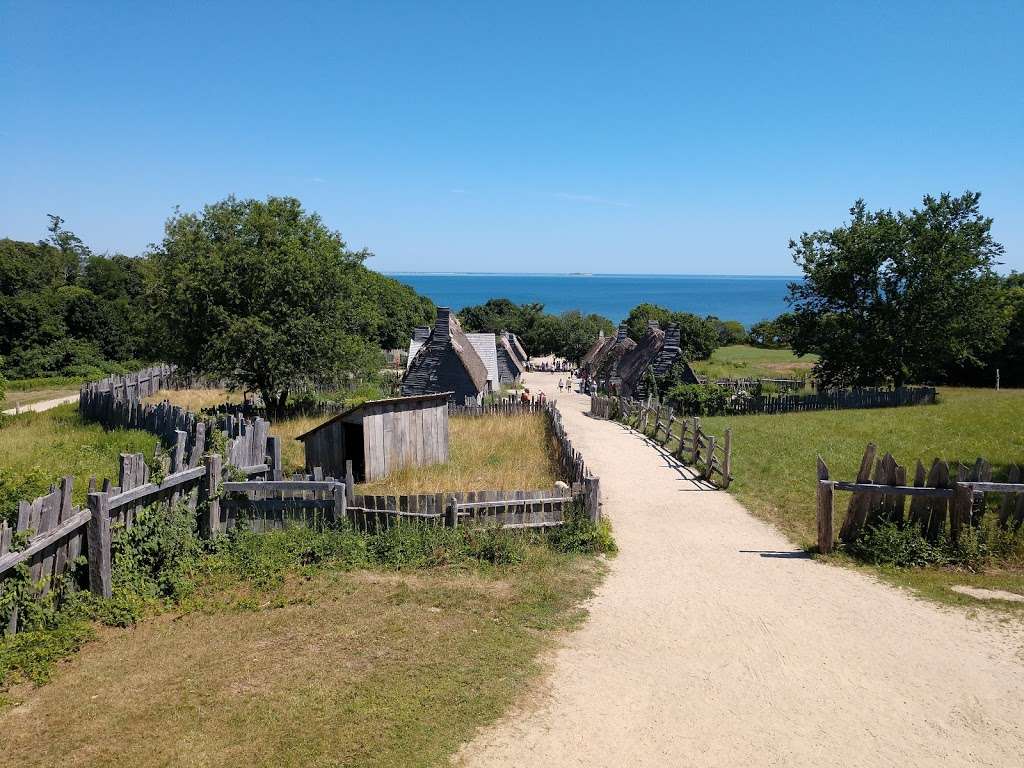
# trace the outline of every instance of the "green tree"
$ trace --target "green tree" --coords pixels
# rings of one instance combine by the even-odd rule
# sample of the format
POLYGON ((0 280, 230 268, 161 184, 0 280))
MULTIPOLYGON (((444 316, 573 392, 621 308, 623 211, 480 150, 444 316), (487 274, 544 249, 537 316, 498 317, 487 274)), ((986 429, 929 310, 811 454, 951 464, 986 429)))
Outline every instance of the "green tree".
POLYGON ((316 213, 307 213, 296 198, 270 196, 264 201, 228 197, 197 214, 176 212, 167 222, 163 242, 154 252, 156 276, 151 302, 163 329, 160 335, 162 357, 189 372, 221 376, 260 392, 269 409, 284 407, 290 391, 350 372, 368 372, 380 364, 380 353, 359 332, 352 307, 364 304, 360 273, 367 251, 350 251, 340 234, 327 228, 316 213))
POLYGON ((625 321, 631 338, 638 342, 646 332, 650 321, 656 322, 664 331, 671 324, 678 324, 680 331, 680 345, 686 360, 703 360, 708 358, 720 344, 718 322, 717 318, 703 318, 688 312, 675 312, 661 306, 649 303, 642 303, 631 310, 625 321))
POLYGON ((791 346, 795 329, 795 316, 791 313, 784 313, 772 320, 761 321, 752 325, 747 338, 751 345, 764 348, 785 348, 791 346))
POLYGON ((992 267, 1004 249, 991 238, 991 219, 981 215, 978 194, 967 192, 960 196, 924 197, 922 207, 903 212, 869 211, 862 199, 853 204, 850 223, 835 229, 806 233, 789 245, 795 262, 804 272, 804 281, 790 284, 789 300, 795 314, 794 350, 799 354, 815 351, 822 356, 814 374, 825 386, 876 385, 938 380, 953 365, 979 365, 988 353, 1002 344, 1006 322, 999 295, 1000 282, 992 267))

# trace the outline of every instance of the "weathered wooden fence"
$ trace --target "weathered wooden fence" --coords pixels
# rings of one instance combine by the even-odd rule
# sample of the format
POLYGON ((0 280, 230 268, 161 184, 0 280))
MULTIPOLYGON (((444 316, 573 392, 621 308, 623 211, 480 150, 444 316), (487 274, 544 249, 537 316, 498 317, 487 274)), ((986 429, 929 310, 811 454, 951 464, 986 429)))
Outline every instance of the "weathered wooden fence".
POLYGON ((732 415, 759 414, 777 414, 781 413, 852 409, 882 408, 929 404, 935 403, 936 391, 934 387, 921 386, 891 389, 873 388, 828 391, 805 395, 789 394, 745 396, 737 395, 729 401, 727 412, 732 415))
MULTIPOLYGON (((49 494, 29 502, 20 502, 16 525, 13 529, 5 522, 0 525, 0 580, 11 577, 22 562, 28 566, 30 587, 40 597, 46 595, 52 586, 74 570, 78 556, 86 556, 88 568, 88 587, 95 594, 106 597, 111 595, 111 556, 112 530, 132 529, 138 510, 150 506, 184 504, 194 513, 203 501, 215 506, 226 469, 219 454, 206 455, 201 466, 190 466, 182 460, 182 452, 172 454, 172 472, 160 480, 151 479, 150 468, 142 454, 121 454, 118 484, 106 479, 99 488, 94 478, 90 483, 86 507, 72 507, 73 478, 67 476, 49 494), (19 533, 28 536, 21 548, 11 548, 19 533)), ((231 476, 240 471, 249 477, 275 473, 274 458, 280 456, 279 438, 271 438, 271 454, 261 463, 230 470, 231 476)), ((211 526, 200 519, 200 531, 208 536, 225 528, 220 525, 211 526)), ((19 628, 16 610, 8 617, 7 632, 13 634, 19 628)))
POLYGON ((464 404, 449 403, 449 415, 454 416, 479 417, 494 415, 514 415, 543 412, 546 402, 535 397, 526 401, 511 396, 492 403, 478 404, 474 402, 472 398, 466 398, 464 404))
POLYGON ((841 542, 850 543, 867 527, 886 522, 917 527, 930 542, 937 542, 945 533, 955 543, 965 526, 979 526, 986 511, 985 494, 998 494, 1002 496, 997 524, 1002 528, 1017 528, 1024 524, 1024 485, 1020 466, 1009 466, 1007 483, 991 483, 992 467, 984 458, 978 458, 971 468, 959 463, 952 468, 947 463, 936 458, 928 471, 919 459, 915 468, 913 485, 907 485, 907 472, 888 452, 876 461, 877 446, 868 444, 856 478, 852 482, 831 480, 828 467, 819 455, 817 463, 817 527, 819 552, 830 553, 835 545, 834 522, 835 491, 846 491, 852 494, 838 535, 841 542), (909 511, 905 502, 910 497, 909 511))
POLYGON ((726 429, 722 439, 705 432, 698 417, 686 418, 677 414, 669 406, 649 407, 636 400, 591 395, 591 414, 599 418, 616 419, 632 427, 663 447, 680 462, 698 469, 702 478, 724 489, 728 488, 732 479, 732 429, 726 429), (675 446, 669 447, 674 440, 675 446))

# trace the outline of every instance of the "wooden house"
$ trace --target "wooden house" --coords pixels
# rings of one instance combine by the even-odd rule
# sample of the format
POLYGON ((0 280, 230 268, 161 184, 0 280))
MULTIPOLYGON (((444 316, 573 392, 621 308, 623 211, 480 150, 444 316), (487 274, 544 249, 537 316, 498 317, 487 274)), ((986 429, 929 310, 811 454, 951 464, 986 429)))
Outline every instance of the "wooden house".
POLYGON ((680 331, 677 325, 671 325, 667 332, 661 330, 656 323, 651 322, 644 336, 634 348, 622 356, 618 363, 617 371, 619 378, 618 386, 621 395, 641 399, 646 398, 649 393, 649 382, 651 372, 657 377, 665 376, 678 363, 682 366, 681 383, 698 384, 698 380, 688 362, 683 359, 680 344, 680 331))
POLYGON ((591 364, 594 378, 602 385, 618 394, 620 380, 619 369, 619 363, 623 356, 635 349, 637 345, 628 335, 628 326, 623 322, 619 327, 615 336, 608 338, 603 346, 594 357, 591 364))
POLYGON ((414 337, 410 344, 410 352, 418 342, 415 354, 411 356, 401 387, 401 395, 406 396, 433 394, 445 392, 450 393, 459 404, 463 403, 468 396, 481 403, 483 395, 490 391, 492 376, 497 377, 497 371, 490 372, 472 342, 448 308, 438 307, 437 320, 425 339, 419 340, 414 337))
POLYGON ((358 481, 372 481, 406 466, 420 466, 448 461, 449 452, 448 431, 448 400, 452 392, 441 393, 368 401, 342 412, 298 437, 304 443, 306 471, 310 472, 320 466, 328 477, 345 478, 347 461, 352 461, 354 478, 358 481))
POLYGON ((511 385, 518 382, 525 370, 525 360, 521 359, 515 348, 513 334, 503 333, 497 337, 496 353, 499 383, 503 385, 511 385))

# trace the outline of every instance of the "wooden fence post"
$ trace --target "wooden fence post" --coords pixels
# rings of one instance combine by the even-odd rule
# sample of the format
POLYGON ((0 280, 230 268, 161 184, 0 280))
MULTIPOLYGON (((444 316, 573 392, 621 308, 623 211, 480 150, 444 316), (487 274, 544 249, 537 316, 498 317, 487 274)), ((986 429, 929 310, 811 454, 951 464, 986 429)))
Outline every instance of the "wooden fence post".
POLYGON ((818 546, 820 554, 827 554, 832 551, 834 536, 833 530, 834 510, 834 483, 829 480, 829 472, 827 466, 819 455, 817 461, 817 475, 818 479, 817 492, 817 518, 818 546))
POLYGON ((695 416, 692 419, 692 439, 691 466, 696 466, 700 457, 700 419, 695 416))
POLYGON ((456 528, 458 527, 458 504, 456 496, 453 495, 449 495, 446 500, 445 509, 445 524, 447 527, 456 528))
POLYGON ((111 567, 111 533, 109 509, 109 495, 105 493, 89 493, 88 498, 88 506, 91 512, 91 517, 87 528, 89 585, 90 590, 93 594, 103 598, 110 598, 112 594, 111 567))
POLYGON ((958 542, 961 529, 965 523, 970 523, 973 504, 973 485, 958 482, 955 486, 955 494, 950 510, 950 538, 953 545, 958 542))
POLYGON ((206 473, 201 488, 201 497, 207 504, 207 511, 204 523, 201 527, 203 535, 212 539, 220 529, 220 501, 219 496, 222 468, 222 457, 217 453, 206 456, 204 460, 206 469, 206 473))
POLYGON ((270 436, 267 441, 268 445, 268 453, 271 470, 271 478, 274 480, 283 480, 283 475, 282 457, 281 455, 282 449, 281 436, 270 436))
POLYGON ((724 456, 723 465, 723 477, 722 488, 727 490, 731 481, 731 443, 732 435, 731 428, 727 428, 724 434, 724 443, 723 452, 724 456))
POLYGON ((344 521, 347 513, 346 506, 346 485, 339 484, 334 487, 333 494, 334 506, 333 510, 334 518, 334 524, 337 525, 344 521))
POLYGON ((353 466, 352 460, 346 460, 345 465, 345 488, 347 504, 354 507, 354 488, 355 484, 353 466))
POLYGON ((600 493, 599 478, 595 477, 583 478, 584 500, 584 504, 587 515, 592 522, 598 522, 600 518, 600 493))

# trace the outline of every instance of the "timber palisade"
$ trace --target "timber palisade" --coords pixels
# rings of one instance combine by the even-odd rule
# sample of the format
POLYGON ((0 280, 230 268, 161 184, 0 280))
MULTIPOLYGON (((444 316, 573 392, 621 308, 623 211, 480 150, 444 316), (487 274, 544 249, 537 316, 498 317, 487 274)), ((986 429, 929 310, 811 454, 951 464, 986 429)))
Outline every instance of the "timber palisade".
POLYGON ((832 479, 825 461, 819 456, 817 460, 817 526, 819 551, 825 555, 834 549, 835 492, 839 491, 852 493, 838 536, 840 542, 851 543, 865 528, 885 522, 917 527, 928 541, 934 543, 946 534, 953 543, 958 541, 965 527, 979 527, 986 512, 985 494, 1001 495, 997 525, 1003 529, 1015 529, 1024 524, 1024 486, 1021 469, 1017 464, 1009 467, 1007 483, 991 482, 992 470, 989 462, 979 457, 970 468, 960 463, 952 466, 936 458, 928 471, 919 459, 916 463, 913 484, 907 484, 907 471, 888 453, 877 459, 877 445, 868 443, 855 481, 839 481, 832 479))

